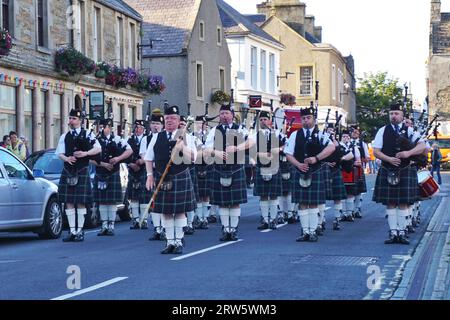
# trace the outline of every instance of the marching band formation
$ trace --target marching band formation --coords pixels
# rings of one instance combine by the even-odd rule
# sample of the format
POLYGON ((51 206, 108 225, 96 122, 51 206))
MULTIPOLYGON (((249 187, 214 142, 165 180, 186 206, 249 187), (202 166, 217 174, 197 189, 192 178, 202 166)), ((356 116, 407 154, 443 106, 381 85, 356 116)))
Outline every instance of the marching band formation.
MULTIPOLYGON (((370 161, 368 147, 361 137, 361 130, 357 125, 341 130, 340 117, 333 123, 326 123, 322 131, 317 124, 317 108, 311 107, 301 110, 302 128, 292 133, 285 124, 277 128, 273 112, 265 110, 258 110, 253 126, 249 129, 234 122, 235 112, 231 105, 222 105, 218 117, 210 119, 207 114, 194 118, 183 118, 178 106, 166 107, 163 114, 153 114, 150 122, 135 120, 133 134, 127 141, 113 134, 111 119, 99 121, 100 130, 97 136, 83 128, 81 110, 71 110, 69 118, 70 131, 61 136, 56 152, 65 163, 59 186, 59 201, 64 204, 70 230, 64 242, 84 241, 83 225, 86 206, 95 202, 99 207, 102 226, 98 236, 113 236, 117 205, 123 201, 119 171, 120 162, 128 165, 128 185, 125 197, 130 201, 132 220, 131 230, 148 229, 148 214, 153 225, 153 234, 149 240, 166 242, 161 254, 182 254, 186 235, 193 235, 196 229, 208 229, 208 223, 220 222, 222 226, 220 241, 237 241, 241 207, 247 200, 247 187, 245 167, 249 157, 254 159, 257 168, 253 195, 259 197, 261 216, 258 230, 273 229, 284 223, 294 224, 300 222, 301 227, 297 242, 317 242, 326 230, 325 201, 334 201, 332 229, 336 231, 342 230, 342 221, 352 222, 363 217, 362 210, 363 195, 367 193, 363 164, 370 161), (92 191, 88 168, 90 162, 97 167, 92 191), (217 118, 219 123, 210 129, 208 124, 217 118)), ((389 227, 389 236, 385 243, 409 244, 408 237, 420 223, 420 202, 434 195, 439 188, 432 178, 424 171, 430 146, 425 140, 429 130, 416 124, 416 132, 411 119, 406 115, 402 104, 393 104, 389 111, 390 123, 379 129, 373 144, 375 156, 383 162, 377 177, 372 201, 386 205, 386 215, 389 227)))

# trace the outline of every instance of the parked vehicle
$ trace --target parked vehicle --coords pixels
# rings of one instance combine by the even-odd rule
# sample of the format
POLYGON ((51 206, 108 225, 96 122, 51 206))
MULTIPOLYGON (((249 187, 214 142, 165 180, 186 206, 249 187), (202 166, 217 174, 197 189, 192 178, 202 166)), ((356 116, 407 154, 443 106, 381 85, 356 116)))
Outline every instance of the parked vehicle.
MULTIPOLYGON (((25 162, 30 168, 43 170, 44 174, 44 178, 57 184, 58 184, 64 166, 63 162, 55 153, 55 149, 48 149, 35 152, 28 157, 25 162)), ((122 189, 124 200, 122 204, 118 206, 118 215, 122 221, 127 221, 131 219, 129 209, 129 202, 126 198, 126 192, 128 173, 127 168, 125 164, 121 164, 120 172, 122 189)), ((94 204, 95 211, 88 207, 88 212, 86 216, 85 227, 90 228, 95 227, 99 224, 100 220, 98 209, 95 203, 94 204)), ((95 177, 95 166, 90 165, 89 169, 92 185, 95 177)))
POLYGON ((16 232, 31 231, 36 233, 42 238, 55 239, 60 237, 62 230, 62 210, 57 198, 57 186, 52 182, 43 178, 44 174, 43 170, 37 169, 32 172, 24 163, 13 154, 4 148, 0 147, 0 232, 16 232))

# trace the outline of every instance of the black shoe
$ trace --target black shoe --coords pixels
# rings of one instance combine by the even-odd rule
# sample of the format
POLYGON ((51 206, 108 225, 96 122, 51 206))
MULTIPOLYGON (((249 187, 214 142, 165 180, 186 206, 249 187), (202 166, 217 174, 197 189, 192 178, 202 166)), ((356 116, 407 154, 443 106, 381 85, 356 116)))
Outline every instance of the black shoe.
POLYGON ((200 220, 199 220, 198 216, 195 216, 192 224, 193 225, 193 229, 199 229, 201 224, 200 220))
POLYGON ((333 230, 337 231, 341 229, 339 222, 336 218, 333 223, 333 230))
POLYGON ((359 208, 355 213, 355 218, 360 219, 362 219, 362 216, 359 208))
POLYGON ((185 231, 183 232, 187 235, 193 235, 194 233, 194 228, 192 227, 188 227, 190 226, 186 227, 185 231))
POLYGON ((344 221, 350 222, 354 222, 355 220, 353 216, 353 212, 351 215, 347 216, 346 215, 346 220, 344 221))
POLYGON ((277 228, 277 223, 275 220, 271 222, 269 227, 270 227, 271 230, 276 230, 277 228))
POLYGON ((208 222, 209 221, 206 220, 202 221, 200 225, 200 229, 205 230, 206 230, 210 227, 208 227, 208 222))
POLYGON ((390 233, 389 237, 390 238, 383 243, 388 244, 393 244, 398 243, 398 239, 397 235, 396 235, 392 233, 390 233))
POLYGON ((304 234, 295 240, 297 241, 295 242, 305 242, 309 241, 310 237, 310 235, 308 234, 304 234))
POLYGON ((71 233, 69 233, 69 235, 61 240, 64 242, 74 242, 74 241, 76 237, 77 236, 71 233))
POLYGON ((238 239, 236 231, 232 231, 234 232, 231 232, 229 237, 229 241, 237 241, 238 239))
POLYGON ((409 239, 408 241, 404 235, 400 235, 398 238, 398 243, 401 244, 408 245, 410 244, 409 239))
POLYGON ((287 219, 288 224, 295 224, 296 222, 295 218, 293 217, 295 216, 291 216, 291 217, 287 219))
POLYGON ((321 226, 322 226, 322 230, 325 231, 326 229, 326 222, 324 221, 321 226))
POLYGON ((175 248, 175 246, 171 244, 170 244, 168 245, 167 245, 165 249, 161 251, 161 254, 171 254, 175 248))
POLYGON ((130 225, 130 230, 136 230, 140 229, 140 227, 138 221, 133 221, 133 223, 131 227, 130 225))
POLYGON ((76 235, 74 240, 72 241, 77 242, 83 242, 84 240, 84 232, 82 232, 84 231, 80 232, 76 235))
POLYGON ((265 222, 261 224, 257 229, 260 230, 265 230, 269 229, 269 224, 265 222))
POLYGON ((230 241, 230 233, 226 232, 224 232, 223 235, 219 240, 222 241, 230 241))
POLYGON ((407 232, 410 233, 415 233, 415 230, 413 226, 407 226, 407 232))
POLYGON ((147 221, 143 221, 142 225, 141 226, 142 231, 143 230, 147 230, 148 228, 148 222, 147 221))
POLYGON ((98 234, 96 235, 99 236, 106 236, 107 234, 108 229, 106 228, 102 228, 98 234))
POLYGON ((217 217, 214 215, 209 216, 207 217, 207 221, 210 223, 216 223, 217 221, 217 217))
POLYGON ((161 240, 161 234, 156 232, 154 232, 153 236, 149 238, 149 241, 157 241, 161 240))
POLYGON ((318 228, 316 230, 316 235, 319 236, 323 236, 323 231, 321 227, 322 226, 318 226, 318 228))
POLYGON ((164 241, 167 240, 165 232, 161 232, 160 236, 160 240, 164 241))
POLYGON ((311 236, 310 234, 309 241, 310 242, 318 242, 318 236, 316 234, 312 234, 311 236))
POLYGON ((285 220, 283 216, 278 217, 276 220, 278 225, 279 224, 284 224, 285 222, 285 220))
POLYGON ((175 254, 182 254, 183 252, 183 246, 180 245, 176 245, 172 252, 170 253, 175 254))
POLYGON ((115 234, 114 229, 110 228, 107 230, 107 231, 106 235, 109 236, 114 236, 115 234))
POLYGON ((413 228, 417 228, 418 225, 417 222, 416 218, 413 217, 412 220, 412 226, 413 228))

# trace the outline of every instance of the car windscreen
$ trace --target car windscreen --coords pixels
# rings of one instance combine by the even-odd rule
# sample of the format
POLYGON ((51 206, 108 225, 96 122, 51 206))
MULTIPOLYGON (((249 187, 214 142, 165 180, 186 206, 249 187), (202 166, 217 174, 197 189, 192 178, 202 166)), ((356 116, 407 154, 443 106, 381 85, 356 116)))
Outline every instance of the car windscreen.
POLYGON ((43 155, 39 157, 33 167, 33 169, 38 169, 43 170, 45 174, 61 174, 64 164, 63 162, 55 153, 51 152, 47 152, 43 154, 43 155))
POLYGON ((440 148, 443 149, 449 149, 450 147, 450 139, 438 139, 437 141, 433 140, 429 141, 432 143, 437 143, 440 148))

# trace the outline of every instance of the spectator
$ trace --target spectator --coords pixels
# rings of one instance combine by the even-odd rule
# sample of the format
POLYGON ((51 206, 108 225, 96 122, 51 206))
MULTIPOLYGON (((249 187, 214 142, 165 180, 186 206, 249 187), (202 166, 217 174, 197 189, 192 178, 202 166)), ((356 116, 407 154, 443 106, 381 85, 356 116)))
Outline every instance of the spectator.
POLYGON ((368 147, 370 159, 369 164, 370 173, 372 174, 376 174, 378 169, 378 167, 375 156, 374 156, 372 144, 369 144, 368 147))
POLYGON ((18 139, 18 136, 16 132, 12 131, 11 131, 9 135, 9 136, 11 140, 11 144, 6 148, 13 153, 20 159, 23 161, 26 159, 26 147, 21 140, 18 139))
POLYGON ((442 180, 440 172, 441 163, 440 162, 442 159, 442 155, 440 151, 439 145, 435 143, 435 144, 432 145, 431 156, 432 168, 431 173, 434 179, 434 173, 436 170, 438 180, 438 184, 441 185, 442 184, 442 180))
POLYGON ((0 145, 1 147, 6 148, 10 145, 11 141, 9 135, 5 135, 4 134, 3 139, 0 145))
POLYGON ((21 136, 20 139, 23 143, 26 151, 26 157, 27 159, 30 155, 30 152, 28 144, 29 141, 28 140, 25 136, 21 136))

